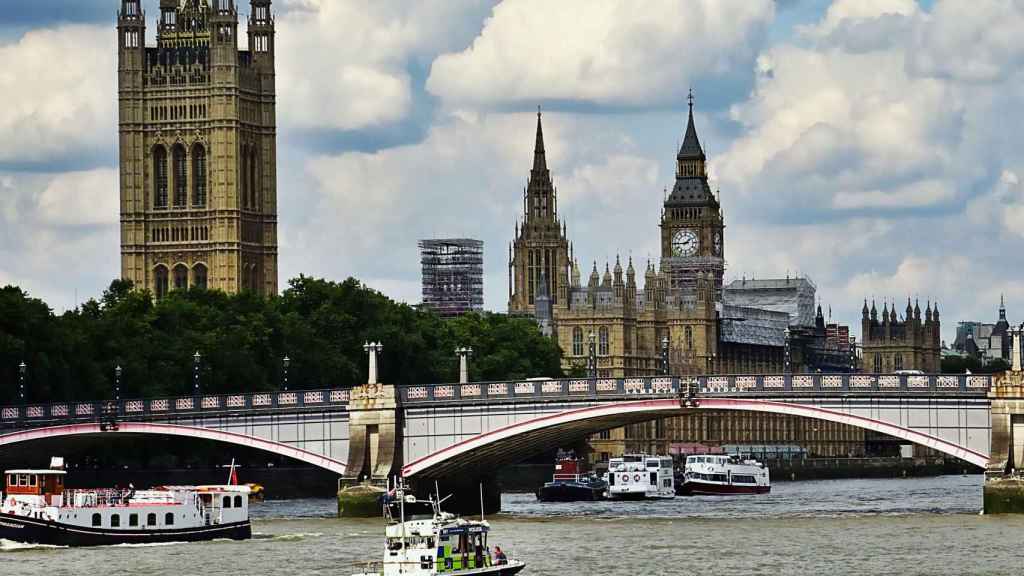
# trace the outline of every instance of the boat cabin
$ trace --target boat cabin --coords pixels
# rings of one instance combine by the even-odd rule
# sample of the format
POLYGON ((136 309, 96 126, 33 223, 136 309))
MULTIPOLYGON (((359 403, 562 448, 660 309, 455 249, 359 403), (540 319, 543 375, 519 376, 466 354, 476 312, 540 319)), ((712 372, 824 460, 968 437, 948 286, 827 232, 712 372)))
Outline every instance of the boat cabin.
POLYGON ((65 471, 61 470, 33 469, 24 469, 22 470, 9 470, 4 473, 5 481, 4 494, 8 499, 13 498, 20 500, 42 500, 49 505, 60 506, 63 495, 65 471))
POLYGON ((437 543, 438 549, 436 571, 440 573, 462 570, 482 568, 490 565, 491 558, 487 546, 487 534, 489 530, 487 525, 476 523, 469 523, 461 525, 445 527, 440 530, 437 543))

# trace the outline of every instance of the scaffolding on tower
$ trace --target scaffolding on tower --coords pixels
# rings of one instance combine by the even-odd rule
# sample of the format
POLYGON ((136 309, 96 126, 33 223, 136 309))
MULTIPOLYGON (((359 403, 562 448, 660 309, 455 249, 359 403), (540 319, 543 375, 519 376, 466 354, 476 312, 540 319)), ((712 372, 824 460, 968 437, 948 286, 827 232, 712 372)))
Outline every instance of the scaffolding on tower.
POLYGON ((422 271, 422 302, 424 306, 434 311, 443 317, 455 317, 471 311, 479 311, 483 309, 483 241, 464 238, 454 239, 425 239, 418 242, 420 252, 422 271))

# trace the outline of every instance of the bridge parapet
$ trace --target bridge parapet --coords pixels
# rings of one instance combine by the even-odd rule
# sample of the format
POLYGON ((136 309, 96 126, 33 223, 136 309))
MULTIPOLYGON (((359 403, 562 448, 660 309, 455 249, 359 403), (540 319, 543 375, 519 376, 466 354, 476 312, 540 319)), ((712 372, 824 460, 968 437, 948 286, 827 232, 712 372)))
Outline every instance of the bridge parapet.
POLYGON ((688 387, 701 395, 755 395, 760 396, 805 394, 890 394, 953 395, 985 397, 992 385, 992 379, 990 375, 892 374, 787 374, 783 375, 727 375, 577 379, 555 379, 402 386, 399 390, 402 404, 508 401, 564 400, 582 398, 677 395, 685 393, 688 387))
POLYGON ((349 391, 339 389, 266 392, 143 399, 66 402, 0 407, 0 426, 17 425, 41 425, 56 422, 84 422, 111 417, 141 419, 150 419, 181 415, 211 414, 238 411, 300 409, 308 407, 347 406, 349 402, 349 391))

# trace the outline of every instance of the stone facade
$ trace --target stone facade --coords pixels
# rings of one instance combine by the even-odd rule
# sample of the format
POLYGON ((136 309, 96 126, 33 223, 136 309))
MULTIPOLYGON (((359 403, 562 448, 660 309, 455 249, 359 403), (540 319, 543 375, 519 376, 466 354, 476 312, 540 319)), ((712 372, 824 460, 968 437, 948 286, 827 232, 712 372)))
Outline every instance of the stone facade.
POLYGON ((919 370, 926 373, 938 373, 941 369, 940 315, 937 304, 928 303, 923 317, 918 303, 912 306, 909 298, 903 318, 898 317, 895 307, 884 304, 880 319, 874 301, 869 309, 866 300, 862 309, 863 372, 888 373, 904 370, 919 370))
POLYGON ((232 293, 248 290, 264 296, 277 293, 277 231, 274 27, 270 0, 251 0, 251 14, 248 24, 248 50, 238 50, 238 13, 233 0, 161 0, 156 47, 145 46, 146 23, 140 0, 122 0, 118 20, 119 139, 122 277, 162 298, 169 290, 193 287, 217 289, 232 293))

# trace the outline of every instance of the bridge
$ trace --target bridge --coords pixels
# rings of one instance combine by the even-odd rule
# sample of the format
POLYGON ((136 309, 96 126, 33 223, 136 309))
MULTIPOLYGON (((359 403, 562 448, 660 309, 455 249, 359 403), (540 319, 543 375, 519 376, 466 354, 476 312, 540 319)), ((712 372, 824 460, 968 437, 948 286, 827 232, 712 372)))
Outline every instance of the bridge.
POLYGON ((313 465, 341 475, 345 474, 349 443, 349 390, 322 390, 271 392, 112 401, 65 402, 0 407, 0 450, 14 444, 49 438, 101 435, 149 435, 184 436, 258 449, 313 465))
POLYGON ((353 483, 365 479, 382 483, 398 473, 420 486, 446 485, 452 491, 492 480, 498 468, 559 447, 571 446, 600 431, 669 416, 706 412, 739 411, 781 414, 848 425, 925 446, 999 474, 1024 461, 1024 381, 1019 370, 1000 375, 849 374, 790 374, 574 379, 538 379, 498 382, 469 382, 396 387, 373 382, 347 390, 311 390, 136 400, 33 404, 0 408, 0 448, 47 438, 105 435, 155 435, 188 436, 270 452, 328 470, 353 483))

